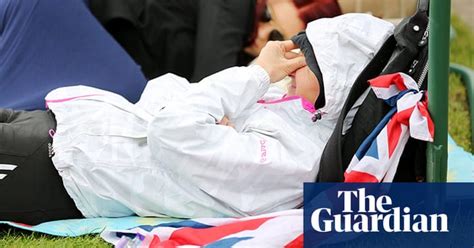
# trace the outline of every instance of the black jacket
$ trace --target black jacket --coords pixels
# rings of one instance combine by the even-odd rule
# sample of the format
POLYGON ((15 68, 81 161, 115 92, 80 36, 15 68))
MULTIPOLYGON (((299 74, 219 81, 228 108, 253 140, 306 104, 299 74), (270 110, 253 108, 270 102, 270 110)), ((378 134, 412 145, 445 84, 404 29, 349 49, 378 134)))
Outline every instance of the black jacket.
POLYGON ((255 4, 255 0, 232 0, 226 1, 216 0, 89 0, 89 5, 92 12, 109 32, 123 47, 141 67, 146 77, 150 79, 169 72, 182 76, 192 81, 198 81, 204 77, 223 69, 240 64, 239 59, 248 37, 252 31, 255 4))

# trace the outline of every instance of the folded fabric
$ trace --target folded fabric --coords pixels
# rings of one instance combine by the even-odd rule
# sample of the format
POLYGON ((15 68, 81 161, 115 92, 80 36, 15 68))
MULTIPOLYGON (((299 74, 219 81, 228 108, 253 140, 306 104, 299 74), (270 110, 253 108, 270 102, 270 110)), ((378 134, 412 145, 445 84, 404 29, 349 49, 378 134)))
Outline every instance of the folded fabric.
POLYGON ((361 145, 352 159, 345 173, 345 182, 392 182, 398 167, 399 162, 405 146, 410 137, 420 140, 427 141, 433 141, 434 133, 434 125, 428 112, 426 101, 423 100, 424 92, 419 90, 417 83, 408 75, 401 73, 393 73, 395 74, 384 75, 368 81, 371 87, 377 97, 393 107, 361 145))
POLYGON ((111 230, 106 230, 101 234, 102 238, 118 247, 175 247, 179 246, 218 247, 303 247, 303 209, 297 209, 273 213, 264 215, 242 218, 207 218, 187 220, 178 222, 155 225, 144 225, 128 230, 117 231, 111 230))
POLYGON ((0 225, 3 224, 20 229, 52 235, 66 237, 75 237, 90 234, 96 234, 108 229, 127 229, 142 225, 157 225, 163 223, 167 223, 175 221, 181 221, 180 219, 166 218, 149 218, 134 216, 129 217, 115 218, 96 218, 74 219, 51 221, 32 226, 30 225, 20 223, 5 221, 0 221, 0 225))

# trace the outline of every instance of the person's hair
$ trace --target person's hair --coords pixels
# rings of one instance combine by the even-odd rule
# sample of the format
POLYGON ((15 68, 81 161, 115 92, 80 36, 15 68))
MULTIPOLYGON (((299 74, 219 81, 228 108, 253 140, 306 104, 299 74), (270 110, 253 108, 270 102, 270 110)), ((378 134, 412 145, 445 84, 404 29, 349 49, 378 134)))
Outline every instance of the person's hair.
POLYGON ((343 14, 337 0, 292 0, 298 9, 300 18, 305 24, 305 25, 312 21, 320 18, 331 17, 337 16, 343 14))

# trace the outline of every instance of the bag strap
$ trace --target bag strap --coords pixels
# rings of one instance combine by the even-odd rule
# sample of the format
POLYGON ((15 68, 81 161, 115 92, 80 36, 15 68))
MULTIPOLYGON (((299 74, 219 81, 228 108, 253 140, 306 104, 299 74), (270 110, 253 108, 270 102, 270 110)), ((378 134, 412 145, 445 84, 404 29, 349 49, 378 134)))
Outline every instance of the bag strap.
POLYGON ((362 95, 369 86, 370 85, 366 82, 370 79, 374 78, 380 74, 385 66, 389 60, 397 44, 395 39, 393 35, 387 39, 371 61, 368 64, 357 78, 354 84, 341 112, 341 117, 338 119, 343 120, 359 97, 362 95))
POLYGON ((429 8, 429 4, 431 2, 428 0, 418 0, 417 7, 417 13, 422 12, 428 12, 429 8))

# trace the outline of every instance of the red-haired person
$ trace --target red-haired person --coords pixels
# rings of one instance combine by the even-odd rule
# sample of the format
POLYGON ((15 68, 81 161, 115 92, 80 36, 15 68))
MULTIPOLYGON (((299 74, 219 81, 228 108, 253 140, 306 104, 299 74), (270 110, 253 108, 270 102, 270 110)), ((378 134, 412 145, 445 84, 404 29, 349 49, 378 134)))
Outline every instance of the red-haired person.
POLYGON ((333 17, 341 14, 342 12, 337 0, 257 0, 255 11, 258 22, 254 22, 254 30, 249 40, 249 45, 245 48, 245 52, 252 56, 256 57, 268 40, 282 40, 289 39, 304 29, 309 22, 321 18, 333 17))

